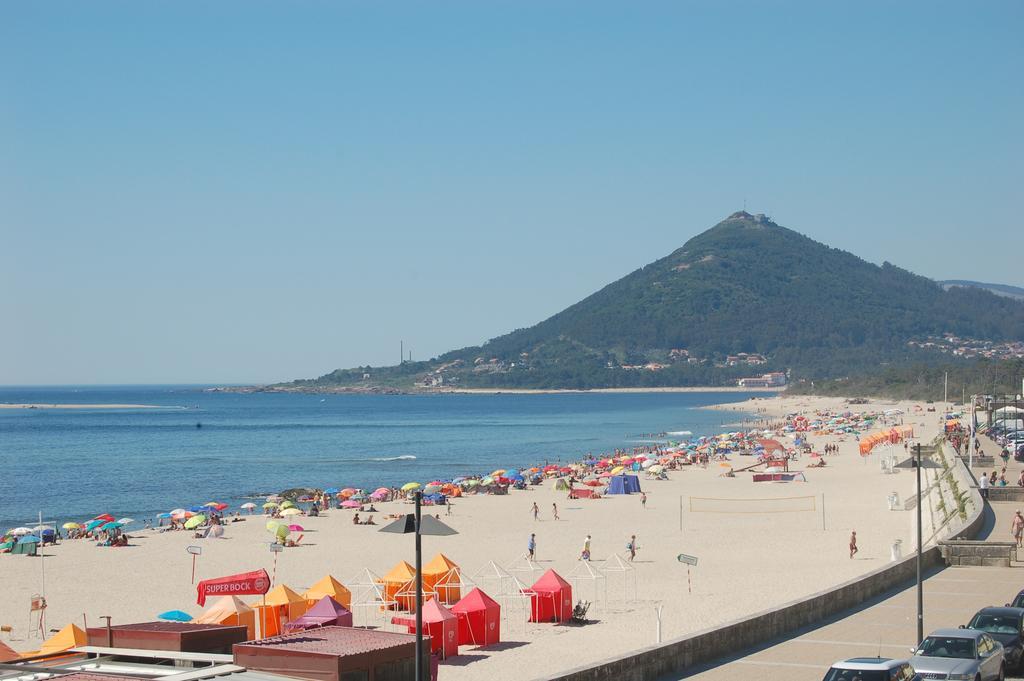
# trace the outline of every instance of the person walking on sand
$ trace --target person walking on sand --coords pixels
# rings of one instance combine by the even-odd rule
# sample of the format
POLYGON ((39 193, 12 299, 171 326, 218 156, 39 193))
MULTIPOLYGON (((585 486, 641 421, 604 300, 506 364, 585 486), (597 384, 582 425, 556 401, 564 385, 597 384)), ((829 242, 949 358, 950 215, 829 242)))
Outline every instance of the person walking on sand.
POLYGON ((850 551, 850 558, 852 559, 859 550, 857 546, 857 540, 856 531, 852 531, 850 539, 849 547, 850 551))
POLYGON ((634 561, 636 554, 637 548, 635 535, 630 535, 632 536, 627 544, 627 548, 629 552, 629 560, 630 562, 634 561))
POLYGON ((535 521, 539 521, 539 508, 536 502, 534 502, 531 510, 535 521))
POLYGON ((552 505, 553 509, 553 519, 557 521, 557 520, 561 520, 560 519, 558 512, 557 504, 553 503, 552 505))
POLYGON ((528 542, 528 559, 532 561, 535 557, 536 545, 535 534, 531 533, 528 542))
POLYGON ((1020 510, 1016 510, 1012 522, 1011 529, 1011 533, 1016 543, 1018 548, 1022 548, 1022 537, 1024 537, 1024 518, 1020 510))
POLYGON ((579 560, 589 561, 591 554, 591 535, 588 534, 585 539, 583 543, 582 551, 579 560))
POLYGON ((641 503, 643 510, 644 508, 645 510, 646 506, 647 497, 645 492, 641 492, 641 503))

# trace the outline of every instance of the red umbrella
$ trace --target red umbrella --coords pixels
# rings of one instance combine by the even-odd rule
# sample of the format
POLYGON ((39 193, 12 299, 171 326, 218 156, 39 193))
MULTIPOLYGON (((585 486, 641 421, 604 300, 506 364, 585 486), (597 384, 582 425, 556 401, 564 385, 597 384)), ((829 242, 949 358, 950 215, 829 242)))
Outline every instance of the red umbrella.
POLYGON ((104 520, 108 522, 112 522, 115 520, 111 515, 107 514, 103 514, 94 518, 93 520, 104 520))
POLYGON ((228 508, 228 504, 221 502, 213 506, 214 509, 218 511, 222 511, 228 508))
POLYGON ((304 528, 302 526, 295 524, 293 524, 288 526, 289 530, 293 532, 303 532, 304 528))
POLYGON ((551 464, 544 466, 543 471, 546 472, 552 471, 556 471, 558 470, 558 466, 551 464))
POLYGON ((564 474, 568 474, 572 473, 572 469, 568 467, 563 467, 558 471, 564 474))

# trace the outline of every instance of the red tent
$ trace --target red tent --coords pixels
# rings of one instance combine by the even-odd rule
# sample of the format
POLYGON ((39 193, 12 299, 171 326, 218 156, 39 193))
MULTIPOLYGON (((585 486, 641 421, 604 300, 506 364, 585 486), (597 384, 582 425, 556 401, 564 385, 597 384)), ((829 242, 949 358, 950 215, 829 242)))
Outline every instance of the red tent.
POLYGON ((571 619, 573 610, 572 593, 572 586, 553 570, 549 569, 528 591, 532 594, 530 622, 564 622, 571 619))
POLYGON ((500 641, 500 605, 478 588, 474 588, 454 605, 451 610, 458 618, 458 644, 463 645, 474 645, 483 646, 495 644, 500 641))
MULTIPOLYGON (((431 599, 423 605, 422 615, 424 634, 431 637, 431 652, 441 651, 441 658, 458 655, 458 619, 450 610, 435 599, 431 599)), ((416 622, 414 614, 392 617, 391 623, 408 627, 408 633, 415 633, 416 627, 416 622)))

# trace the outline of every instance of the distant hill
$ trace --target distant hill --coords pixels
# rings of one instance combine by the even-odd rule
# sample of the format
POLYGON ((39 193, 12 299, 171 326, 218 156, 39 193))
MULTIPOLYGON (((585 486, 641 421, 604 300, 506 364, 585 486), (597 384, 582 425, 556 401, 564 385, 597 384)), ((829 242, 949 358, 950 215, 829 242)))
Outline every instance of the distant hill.
POLYGON ((390 367, 338 370, 315 379, 284 384, 282 388, 314 389, 340 387, 403 389, 416 385, 506 388, 573 388, 714 385, 734 384, 737 377, 787 370, 795 380, 836 378, 889 366, 934 360, 928 351, 908 346, 908 341, 948 333, 1001 342, 1024 339, 1024 303, 975 287, 948 287, 885 262, 880 267, 778 225, 763 216, 737 212, 664 258, 642 267, 539 324, 495 338, 485 344, 449 352, 433 360, 390 367))
POLYGON ((995 294, 1017 300, 1024 300, 1024 288, 1010 285, 987 283, 965 280, 947 280, 938 282, 945 290, 954 287, 971 287, 990 291, 995 294))

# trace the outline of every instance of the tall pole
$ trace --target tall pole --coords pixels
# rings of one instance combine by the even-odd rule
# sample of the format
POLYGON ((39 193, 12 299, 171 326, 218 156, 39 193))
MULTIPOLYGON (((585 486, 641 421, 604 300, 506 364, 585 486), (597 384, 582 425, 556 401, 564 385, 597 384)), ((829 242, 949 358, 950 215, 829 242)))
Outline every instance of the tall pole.
MULTIPOLYGON (((45 542, 42 541, 43 530, 39 528, 40 544, 40 567, 41 589, 41 595, 43 599, 44 608, 40 612, 40 628, 45 637, 46 630, 45 625, 46 602, 45 601, 45 542)), ((42 527, 42 515, 40 510, 38 516, 38 525, 42 527)), ((53 533, 56 533, 56 525, 53 533)))
POLYGON ((917 646, 923 641, 923 598, 922 565, 923 560, 922 545, 922 521, 921 474, 921 446, 919 442, 915 447, 916 478, 917 488, 917 572, 917 646))
POLYGON ((422 621, 422 597, 421 546, 420 524, 421 520, 421 499, 423 494, 419 491, 415 491, 415 498, 415 598, 416 612, 415 616, 416 626, 416 644, 415 677, 416 681, 422 681, 422 656, 423 644, 422 621))

